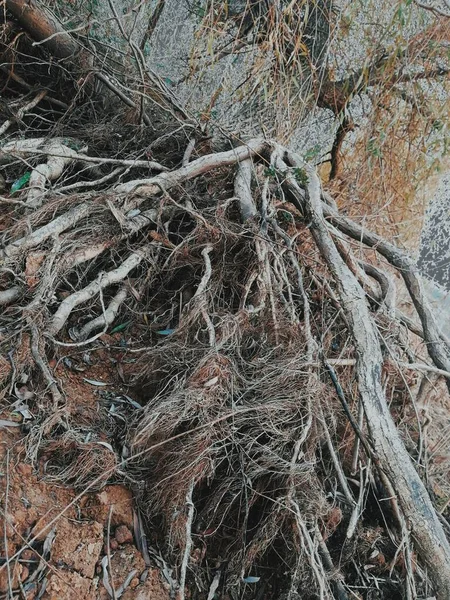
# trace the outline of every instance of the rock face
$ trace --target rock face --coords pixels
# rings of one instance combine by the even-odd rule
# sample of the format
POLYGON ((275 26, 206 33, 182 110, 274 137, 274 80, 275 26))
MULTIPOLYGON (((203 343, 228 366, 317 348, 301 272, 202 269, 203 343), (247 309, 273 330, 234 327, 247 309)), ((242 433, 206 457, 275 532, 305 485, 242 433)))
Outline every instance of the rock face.
POLYGON ((446 336, 450 338, 450 221, 450 170, 447 169, 442 176, 428 205, 425 215, 425 221, 422 231, 418 256, 418 266, 424 276, 424 282, 430 302, 435 311, 439 325, 446 336))
POLYGON ((418 264, 424 274, 444 289, 450 291, 450 174, 449 170, 442 178, 434 196, 427 209, 424 227, 422 232, 420 253, 419 255, 418 264))
MULTIPOLYGON (((442 332, 450 339, 450 291, 448 278, 446 281, 445 288, 425 277, 424 281, 430 303, 433 308, 442 332)), ((447 251, 448 249, 448 241, 447 243, 447 251)))

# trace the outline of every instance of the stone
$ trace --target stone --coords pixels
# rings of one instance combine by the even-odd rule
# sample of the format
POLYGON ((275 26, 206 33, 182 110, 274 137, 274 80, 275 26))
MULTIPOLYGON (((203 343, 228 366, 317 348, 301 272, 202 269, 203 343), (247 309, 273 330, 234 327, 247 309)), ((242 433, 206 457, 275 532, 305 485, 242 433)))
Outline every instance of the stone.
POLYGON ((116 529, 115 536, 116 539, 118 544, 122 545, 123 544, 129 544, 133 543, 133 535, 129 528, 124 525, 121 525, 116 529))
POLYGON ((65 571, 59 571, 49 574, 47 588, 41 600, 92 600, 95 596, 91 587, 92 582, 88 579, 75 572, 65 571))

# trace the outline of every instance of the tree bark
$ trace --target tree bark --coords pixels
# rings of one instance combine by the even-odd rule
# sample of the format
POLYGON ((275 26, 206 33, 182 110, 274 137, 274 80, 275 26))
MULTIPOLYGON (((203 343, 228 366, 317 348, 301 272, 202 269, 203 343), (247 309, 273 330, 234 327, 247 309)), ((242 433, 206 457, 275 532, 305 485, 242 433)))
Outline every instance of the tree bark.
POLYGON ((17 19, 24 29, 30 32, 35 40, 40 42, 47 40, 43 45, 57 58, 71 58, 76 54, 79 49, 77 42, 66 32, 57 19, 45 8, 36 4, 33 0, 6 0, 6 7, 17 19))

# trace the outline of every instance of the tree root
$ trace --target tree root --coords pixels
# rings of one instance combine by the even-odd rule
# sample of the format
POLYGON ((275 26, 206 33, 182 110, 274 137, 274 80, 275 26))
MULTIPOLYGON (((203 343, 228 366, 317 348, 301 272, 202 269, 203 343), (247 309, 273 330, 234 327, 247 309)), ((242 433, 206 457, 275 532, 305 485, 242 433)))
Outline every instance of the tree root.
POLYGON ((108 286, 120 282, 149 254, 148 250, 144 249, 140 252, 136 252, 132 254, 117 268, 107 273, 101 273, 97 279, 84 288, 68 296, 60 305, 48 326, 48 334, 53 337, 63 328, 72 311, 81 304, 94 297, 95 295, 108 286))
POLYGON ((113 298, 108 306, 104 311, 102 315, 90 321, 82 327, 75 337, 80 341, 85 341, 93 331, 102 328, 104 333, 108 327, 113 322, 117 315, 121 306, 127 297, 128 292, 126 288, 122 287, 113 298))
MULTIPOLYGON (((304 202, 311 224, 312 233, 324 259, 334 276, 341 301, 349 322, 358 357, 356 368, 362 402, 381 469, 387 474, 411 527, 415 541, 434 579, 438 596, 444 598, 450 596, 450 546, 425 488, 413 466, 389 412, 380 378, 383 362, 377 334, 368 310, 364 294, 355 277, 345 264, 334 245, 325 220, 319 178, 313 170, 304 164, 309 180, 304 202)), ((390 258, 409 268, 409 272, 403 274, 411 284, 408 288, 419 306, 418 296, 421 292, 417 275, 404 255, 399 256, 389 251, 390 258)), ((430 319, 434 324, 434 319, 420 304, 420 311, 424 327, 429 335, 430 319)))
MULTIPOLYGON (((274 142, 256 140, 228 151, 208 154, 169 172, 118 184, 94 199, 92 195, 69 196, 75 204, 60 215, 63 202, 35 212, 34 231, 12 235, 4 249, 0 303, 21 311, 24 327, 31 331, 31 353, 54 404, 60 411, 65 400, 47 364, 42 339, 48 346, 89 345, 111 326, 121 312, 152 315, 153 324, 144 328, 148 345, 141 349, 145 367, 139 378, 144 381, 149 369, 158 391, 151 396, 131 440, 139 470, 147 473, 148 512, 173 519, 173 548, 178 549, 181 599, 189 573, 188 565, 200 530, 220 530, 228 520, 244 540, 230 566, 243 583, 257 556, 265 556, 274 540, 291 539, 285 559, 296 564, 291 584, 308 579, 300 572, 308 566, 308 577, 323 598, 347 598, 344 567, 336 574, 332 543, 324 533, 329 511, 325 491, 328 475, 322 481, 314 463, 325 447, 328 458, 321 457, 321 469, 336 477, 338 493, 334 495, 349 539, 356 543, 373 464, 386 488, 392 487, 398 503, 390 505, 399 522, 400 544, 407 564, 408 594, 415 596, 409 533, 432 578, 439 600, 450 597, 450 547, 427 491, 414 468, 387 404, 383 372, 393 364, 382 357, 378 326, 399 323, 393 279, 363 256, 358 263, 347 238, 357 239, 381 254, 404 278, 422 325, 422 330, 404 315, 404 322, 424 336, 433 365, 399 360, 394 370, 427 370, 448 378, 450 362, 445 341, 426 302, 413 261, 393 245, 342 216, 322 191, 316 172, 295 155, 274 142), (321 375, 333 366, 338 370, 355 370, 357 379, 356 407, 361 402, 358 422, 347 399, 355 386, 333 372, 333 385, 321 375), (243 403, 242 416, 259 410, 258 416, 224 423, 230 404, 243 403), (83 305, 90 305, 95 315, 81 327, 76 314, 83 305), (348 470, 368 469, 357 493, 348 470), (223 191, 214 178, 235 165, 236 169, 223 191), (167 440, 167 452, 154 453, 154 437, 167 440), (270 164, 280 177, 274 181, 262 172, 261 164, 270 164), (349 447, 350 461, 335 443, 338 432, 349 447), (36 264, 36 251, 44 256, 51 241, 54 249, 42 263, 36 264), (256 523, 251 541, 245 542, 249 518, 256 523), (14 305, 21 296, 32 299, 23 309, 14 305), (68 330, 75 332, 76 344, 63 341, 68 330), (345 339, 336 356, 332 337, 345 339), (215 194, 197 192, 204 183, 212 186, 215 194), (293 169, 301 169, 307 176, 297 179, 293 169), (154 342, 154 330, 165 339, 154 342), (151 259, 153 268, 146 270, 143 264, 151 259), (343 409, 334 399, 343 395, 343 409), (345 414, 352 428, 341 424, 345 414), (33 325, 30 313, 40 315, 33 325), (183 448, 177 444, 182 430, 183 448)), ((228 551, 225 534, 218 542, 224 557, 228 551)), ((40 146, 34 139, 26 151, 36 152, 40 146)), ((389 344, 397 344, 395 326, 389 344)), ((116 159, 121 168, 128 162, 116 159)))

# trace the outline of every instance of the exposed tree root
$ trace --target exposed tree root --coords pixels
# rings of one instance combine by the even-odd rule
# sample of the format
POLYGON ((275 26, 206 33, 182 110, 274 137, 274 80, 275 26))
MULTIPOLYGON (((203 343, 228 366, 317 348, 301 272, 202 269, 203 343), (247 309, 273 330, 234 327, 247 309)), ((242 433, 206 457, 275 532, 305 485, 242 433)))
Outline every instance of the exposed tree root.
POLYGON ((442 597, 450 596, 450 546, 446 538, 441 524, 430 501, 428 494, 412 464, 389 412, 382 387, 380 376, 383 362, 377 332, 369 313, 363 291, 354 276, 345 264, 334 245, 323 216, 319 178, 311 169, 304 165, 307 170, 309 181, 306 192, 305 201, 307 213, 311 220, 312 233, 323 256, 335 279, 339 295, 346 315, 349 321, 358 359, 356 366, 360 394, 375 450, 381 469, 387 474, 413 532, 418 547, 435 579, 437 593, 442 597))
MULTIPOLYGON (((77 343, 91 344, 114 323, 133 287, 134 303, 155 278, 167 278, 172 268, 180 269, 184 250, 198 265, 189 296, 171 299, 170 320, 177 322, 169 339, 144 354, 146 367, 138 378, 144 385, 151 372, 157 373, 156 390, 149 396, 144 419, 135 427, 132 439, 134 457, 131 464, 148 474, 145 497, 149 515, 162 514, 168 527, 171 511, 181 511, 170 527, 171 544, 180 549, 180 596, 187 580, 187 562, 195 548, 194 513, 197 533, 212 527, 218 544, 225 552, 224 523, 232 519, 246 540, 249 518, 258 520, 257 532, 243 544, 228 568, 244 581, 256 558, 268 557, 279 534, 286 536, 290 519, 294 524, 292 544, 306 554, 310 571, 293 566, 293 587, 304 585, 310 576, 319 595, 332 598, 332 587, 340 598, 347 598, 345 566, 338 579, 334 576, 333 557, 321 528, 331 515, 313 456, 323 442, 340 490, 336 497, 350 539, 358 539, 357 524, 363 517, 362 497, 349 482, 348 464, 334 444, 335 429, 343 426, 340 408, 323 400, 313 417, 311 400, 323 386, 316 366, 330 350, 320 332, 314 295, 328 293, 317 288, 308 274, 314 266, 326 278, 325 265, 330 269, 338 303, 352 342, 346 341, 347 357, 335 363, 341 368, 354 368, 369 434, 356 454, 360 462, 374 465, 398 498, 398 523, 407 522, 421 559, 431 574, 439 599, 450 595, 450 547, 424 485, 413 466, 388 407, 381 377, 386 365, 380 347, 376 310, 371 312, 370 299, 385 305, 390 322, 395 321, 395 290, 388 272, 364 259, 358 266, 345 239, 333 241, 334 227, 376 249, 401 270, 418 312, 435 366, 423 366, 440 373, 448 372, 445 345, 422 294, 419 278, 409 258, 386 241, 362 229, 324 202, 317 174, 297 157, 275 143, 255 141, 226 152, 214 153, 147 180, 136 180, 116 186, 117 202, 92 203, 80 195, 80 203, 55 217, 42 212, 45 222, 23 237, 9 241, 4 250, 4 265, 15 264, 17 277, 29 282, 32 273, 23 271, 26 257, 56 239, 55 255, 42 264, 54 269, 50 279, 44 277, 44 267, 37 267, 32 276, 44 278, 34 291, 14 282, 2 292, 1 301, 12 306, 23 293, 32 299, 23 312, 38 306, 37 299, 64 287, 64 280, 83 265, 91 265, 58 305, 41 312, 46 325, 31 325, 32 354, 57 407, 64 401, 39 347, 44 336, 51 341, 72 328, 77 343), (238 164, 233 188, 243 226, 218 214, 213 198, 207 198, 201 211, 185 196, 181 183, 198 180, 238 164), (237 402, 249 406, 275 398, 281 396, 269 421, 246 416, 242 422, 205 430, 183 441, 184 451, 174 441, 165 452, 152 452, 154 438, 171 437, 195 421, 206 423, 237 402), (113 213, 109 240, 97 241, 83 230, 93 215, 113 213), (186 215, 192 222, 178 248, 169 242, 172 229, 186 215), (279 181, 261 177, 260 162, 271 161, 281 173, 279 181), (223 460, 236 473, 242 472, 252 485, 221 477, 223 460), (294 213, 289 203, 274 205, 275 191, 283 188, 303 214, 294 213), (78 235, 94 244, 59 257, 66 244, 76 242, 78 235), (90 305, 98 314, 80 322, 75 309, 90 305), (161 264, 157 257, 164 246, 175 248, 161 264), (160 206, 141 211, 139 207, 159 197, 160 206), (143 243, 145 236, 153 231, 158 242, 143 243), (182 198, 173 201, 166 193, 170 187, 182 198), (368 274, 380 285, 379 293, 366 279, 368 274), (306 176, 296 181, 294 169, 302 169, 306 176), (245 292, 245 300, 234 286, 239 282, 245 292), (303 226, 308 222, 316 247, 303 226), (108 268, 113 248, 116 266, 108 268), (308 498, 300 493, 307 480, 308 498), (241 251, 246 254, 245 264, 238 262, 241 251), (233 445, 242 450, 233 458, 233 445), (270 473, 280 473, 272 484, 270 473), (141 266, 150 261, 150 272, 141 266), (358 280, 368 288, 367 296, 358 280)), ((339 312, 333 311, 332 322, 340 322, 339 312)), ((409 588, 415 583, 409 567, 409 588)), ((399 539, 405 534, 400 524, 399 539)), ((354 429, 361 436, 361 424, 354 429)))
MULTIPOLYGON (((417 371, 450 378, 450 348, 428 305, 415 263, 405 252, 341 214, 312 167, 276 141, 257 139, 245 143, 228 140, 220 149, 210 145, 169 99, 160 99, 163 110, 179 117, 182 126, 142 135, 135 144, 136 128, 119 142, 103 123, 76 128, 79 138, 46 136, 36 131, 27 139, 12 139, 0 149, 0 164, 11 182, 30 168, 29 186, 11 190, 0 199, 4 220, 0 261, 0 338, 7 368, 0 371, 0 384, 7 399, 20 400, 20 384, 32 376, 35 419, 28 437, 28 454, 35 460, 44 450, 49 461, 48 475, 77 486, 97 487, 115 476, 128 476, 135 484, 136 499, 155 538, 174 567, 182 600, 191 584, 211 599, 219 586, 225 597, 237 589, 240 597, 351 599, 359 588, 390 598, 395 594, 413 598, 432 589, 439 600, 450 598, 450 547, 432 496, 433 482, 425 468, 428 449, 420 409, 426 389, 424 380, 414 388, 417 371), (89 435, 66 408, 64 390, 53 372, 52 359, 71 368, 71 353, 100 347, 100 340, 121 349, 121 380, 127 382, 130 395, 113 399, 116 404, 130 402, 136 413, 120 415, 121 425, 110 425, 118 410, 107 394, 100 396, 97 420, 89 435), (404 315, 398 311, 395 271, 401 274, 417 315, 404 315), (425 340, 428 359, 406 328, 425 340), (359 241, 358 256, 352 251, 353 239, 359 241)), ((81 47, 45 10, 41 21, 35 5, 7 0, 8 8, 56 55, 71 60, 81 47)), ((137 106, 105 72, 95 74, 137 113, 139 123, 150 123, 143 101, 137 106)), ((25 120, 31 103, 37 110, 49 95, 41 93, 16 113, 25 120)), ((164 91, 154 76, 148 75, 155 90, 164 91)), ((13 122, 5 123, 2 130, 13 131, 13 122)))
POLYGON ((55 336, 64 326, 71 313, 76 307, 92 298, 96 293, 101 293, 103 289, 111 285, 122 281, 146 256, 146 250, 132 254, 116 269, 104 274, 100 274, 97 279, 84 288, 68 296, 60 305, 49 324, 48 329, 49 336, 55 336))

